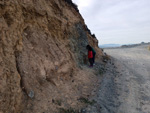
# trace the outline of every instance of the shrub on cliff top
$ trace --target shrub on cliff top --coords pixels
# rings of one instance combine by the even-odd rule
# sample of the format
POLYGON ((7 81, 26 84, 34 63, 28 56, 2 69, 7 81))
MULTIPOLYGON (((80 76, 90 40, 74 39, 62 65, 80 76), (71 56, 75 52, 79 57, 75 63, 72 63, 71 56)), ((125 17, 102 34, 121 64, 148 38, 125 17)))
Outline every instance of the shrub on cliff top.
POLYGON ((94 38, 96 38, 95 34, 92 34, 90 30, 87 26, 86 24, 85 27, 85 28, 88 33, 94 38))
POLYGON ((78 7, 75 3, 72 2, 72 0, 65 0, 65 2, 72 6, 77 12, 79 12, 78 7))
POLYGON ((96 38, 95 34, 90 35, 94 38, 96 38))

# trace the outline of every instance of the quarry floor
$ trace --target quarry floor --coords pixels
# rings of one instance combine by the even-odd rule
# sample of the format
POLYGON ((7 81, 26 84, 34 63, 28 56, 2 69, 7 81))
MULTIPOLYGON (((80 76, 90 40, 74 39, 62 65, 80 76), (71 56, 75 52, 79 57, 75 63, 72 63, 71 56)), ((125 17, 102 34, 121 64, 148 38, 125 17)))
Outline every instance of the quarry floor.
POLYGON ((97 102, 96 104, 92 106, 88 106, 86 109, 86 113, 150 113, 150 51, 147 49, 148 45, 143 45, 141 46, 124 48, 104 49, 104 52, 111 56, 111 60, 108 61, 105 67, 106 71, 103 75, 103 77, 100 83, 97 93, 94 98, 97 102))

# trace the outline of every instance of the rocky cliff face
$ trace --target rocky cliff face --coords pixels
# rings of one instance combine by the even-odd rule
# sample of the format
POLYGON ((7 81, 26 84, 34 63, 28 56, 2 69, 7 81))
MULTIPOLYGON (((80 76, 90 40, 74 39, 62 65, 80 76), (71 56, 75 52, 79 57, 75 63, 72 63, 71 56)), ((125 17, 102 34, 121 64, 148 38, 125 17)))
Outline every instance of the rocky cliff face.
POLYGON ((86 54, 86 50, 85 48, 87 44, 91 45, 96 49, 97 53, 101 56, 101 52, 98 48, 98 42, 96 38, 92 37, 87 28, 85 24, 83 19, 79 13, 75 5, 69 0, 1 0, 0 3, 0 112, 8 113, 15 113, 19 112, 26 113, 38 113, 47 112, 49 113, 58 112, 57 108, 73 107, 79 105, 77 98, 85 93, 91 89, 87 88, 84 92, 84 84, 90 84, 91 80, 90 75, 90 71, 88 74, 84 72, 83 66, 87 63, 86 54))

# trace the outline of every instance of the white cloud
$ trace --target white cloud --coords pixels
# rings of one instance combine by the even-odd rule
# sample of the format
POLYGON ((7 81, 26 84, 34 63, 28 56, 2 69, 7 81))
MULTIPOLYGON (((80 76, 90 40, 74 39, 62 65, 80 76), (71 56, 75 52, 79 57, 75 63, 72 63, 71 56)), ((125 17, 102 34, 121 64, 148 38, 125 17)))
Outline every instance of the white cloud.
POLYGON ((113 43, 117 43, 121 44, 143 42, 141 41, 150 42, 150 0, 73 0, 79 7, 79 9, 86 23, 93 33, 95 33, 100 43, 100 44, 113 43))

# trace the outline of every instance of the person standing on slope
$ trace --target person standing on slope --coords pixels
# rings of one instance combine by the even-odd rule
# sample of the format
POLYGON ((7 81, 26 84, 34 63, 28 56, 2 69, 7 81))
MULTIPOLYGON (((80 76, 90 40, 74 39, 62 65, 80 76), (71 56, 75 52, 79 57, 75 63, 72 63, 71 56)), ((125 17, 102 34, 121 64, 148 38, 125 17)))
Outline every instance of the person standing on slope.
POLYGON ((86 48, 88 49, 88 57, 90 65, 90 67, 93 67, 93 55, 92 48, 90 47, 86 48))
POLYGON ((93 64, 95 64, 95 59, 96 51, 89 45, 87 45, 86 48, 88 49, 90 46, 92 48, 93 58, 92 57, 93 61, 93 64))

